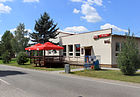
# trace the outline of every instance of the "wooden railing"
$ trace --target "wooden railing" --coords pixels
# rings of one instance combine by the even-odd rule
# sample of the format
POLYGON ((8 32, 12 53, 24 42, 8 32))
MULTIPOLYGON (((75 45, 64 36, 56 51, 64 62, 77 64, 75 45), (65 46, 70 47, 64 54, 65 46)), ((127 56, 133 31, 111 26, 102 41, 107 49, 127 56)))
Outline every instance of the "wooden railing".
POLYGON ((36 64, 37 67, 37 65, 42 66, 42 65, 45 66, 49 65, 50 67, 50 65, 59 64, 63 64, 64 62, 64 57, 62 56, 44 56, 46 57, 42 56, 32 56, 31 59, 32 59, 32 63, 36 64))

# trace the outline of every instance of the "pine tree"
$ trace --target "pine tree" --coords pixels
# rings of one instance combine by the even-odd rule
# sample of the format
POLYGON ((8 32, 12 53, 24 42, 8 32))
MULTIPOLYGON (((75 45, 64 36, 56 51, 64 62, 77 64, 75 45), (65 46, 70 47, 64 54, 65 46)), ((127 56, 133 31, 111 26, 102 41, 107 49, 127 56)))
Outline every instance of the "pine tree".
POLYGON ((37 20, 34 28, 36 32, 30 33, 30 37, 34 40, 31 41, 35 42, 40 43, 50 42, 50 39, 55 39, 56 37, 59 33, 57 33, 57 30, 60 28, 56 28, 57 26, 58 25, 53 23, 55 22, 51 19, 50 18, 50 17, 46 12, 42 15, 41 16, 38 20, 38 22, 37 20))
POLYGON ((118 62, 119 67, 121 70, 123 74, 127 75, 131 75, 135 73, 138 69, 140 66, 140 58, 138 46, 137 41, 136 43, 134 35, 130 36, 130 30, 128 34, 126 34, 126 41, 123 42, 122 46, 121 51, 117 59, 117 64, 118 62))

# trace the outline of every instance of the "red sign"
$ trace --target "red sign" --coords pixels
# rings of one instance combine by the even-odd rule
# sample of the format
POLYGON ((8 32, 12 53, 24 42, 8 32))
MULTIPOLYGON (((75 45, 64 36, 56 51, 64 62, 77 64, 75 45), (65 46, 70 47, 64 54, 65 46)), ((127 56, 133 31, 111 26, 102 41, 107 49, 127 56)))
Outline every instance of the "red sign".
POLYGON ((102 34, 94 36, 94 39, 97 39, 110 36, 112 34, 102 34))

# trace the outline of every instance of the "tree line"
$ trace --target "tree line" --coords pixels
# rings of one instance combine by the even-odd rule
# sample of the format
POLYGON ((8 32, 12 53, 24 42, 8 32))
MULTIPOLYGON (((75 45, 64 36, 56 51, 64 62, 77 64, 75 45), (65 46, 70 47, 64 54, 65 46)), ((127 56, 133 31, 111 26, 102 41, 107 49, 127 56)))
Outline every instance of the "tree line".
POLYGON ((13 57, 17 54, 22 51, 24 51, 24 50, 29 44, 28 45, 30 38, 28 37, 29 33, 25 28, 25 27, 24 23, 20 23, 16 28, 16 29, 13 34, 12 32, 11 32, 7 30, 8 31, 5 31, 1 39, 0 46, 1 50, 0 48, 0 54, 2 55, 7 52, 9 52, 7 53, 11 56, 9 57, 13 57))
POLYGON ((40 16, 40 18, 39 19, 35 21, 35 25, 34 28, 35 32, 28 33, 30 32, 27 29, 26 31, 25 24, 23 23, 19 23, 18 27, 17 25, 15 32, 14 30, 14 33, 10 32, 10 30, 6 30, 3 35, 0 42, 0 56, 4 56, 7 59, 5 63, 8 63, 10 59, 11 58, 16 57, 19 53, 20 52, 25 52, 25 48, 29 46, 30 46, 29 41, 31 41, 35 44, 36 43, 41 43, 50 42, 50 39, 55 39, 56 37, 59 33, 56 31, 60 28, 57 27, 57 24, 54 23, 53 19, 51 19, 49 15, 47 14, 49 13, 44 12, 44 14, 40 16))

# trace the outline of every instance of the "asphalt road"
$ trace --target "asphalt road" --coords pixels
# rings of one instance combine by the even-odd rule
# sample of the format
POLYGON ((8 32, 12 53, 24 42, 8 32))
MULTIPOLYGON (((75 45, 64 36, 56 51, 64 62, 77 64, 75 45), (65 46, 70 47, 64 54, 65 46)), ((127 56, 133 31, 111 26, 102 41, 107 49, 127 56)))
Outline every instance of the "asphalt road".
POLYGON ((122 82, 99 79, 96 79, 85 77, 76 76, 64 74, 60 74, 51 72, 39 71, 14 67, 2 65, 0 65, 0 97, 140 97, 140 84, 135 84, 122 82))

